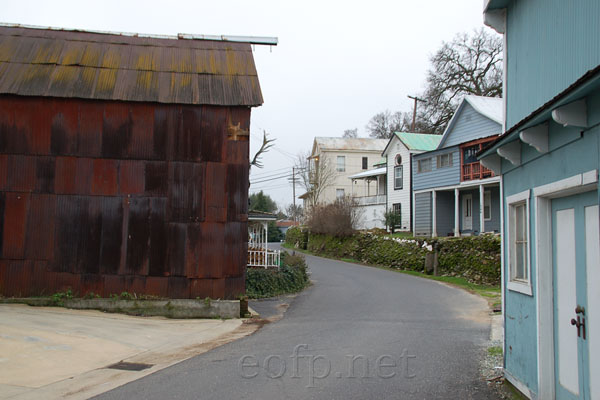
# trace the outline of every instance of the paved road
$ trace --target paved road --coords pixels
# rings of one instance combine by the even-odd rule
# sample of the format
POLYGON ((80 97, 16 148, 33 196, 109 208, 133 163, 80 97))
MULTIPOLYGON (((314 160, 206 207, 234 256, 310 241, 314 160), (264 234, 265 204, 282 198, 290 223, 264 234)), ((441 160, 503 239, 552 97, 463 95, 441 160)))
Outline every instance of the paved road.
POLYGON ((253 335, 221 347, 106 393, 99 399, 371 399, 495 399, 494 393, 478 375, 478 361, 485 353, 484 346, 490 335, 485 301, 466 292, 431 281, 393 272, 315 257, 307 256, 314 285, 296 297, 281 320, 267 325, 253 335))

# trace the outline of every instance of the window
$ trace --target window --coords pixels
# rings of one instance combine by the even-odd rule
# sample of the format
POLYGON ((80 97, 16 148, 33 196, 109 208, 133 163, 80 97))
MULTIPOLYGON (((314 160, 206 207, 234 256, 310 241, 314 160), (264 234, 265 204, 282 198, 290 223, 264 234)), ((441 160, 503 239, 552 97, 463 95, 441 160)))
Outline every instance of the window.
POLYGON ((368 169, 368 157, 362 157, 362 169, 364 170, 368 169))
POLYGON ((343 198, 345 195, 345 190, 343 189, 336 189, 336 198, 343 198))
POLYGON ((427 158, 427 159, 418 160, 417 165, 417 171, 418 173, 427 172, 431 171, 431 158, 427 158))
POLYGON ((393 212, 397 215, 401 216, 401 203, 394 203, 393 206, 393 212))
POLYGON ((438 155, 437 158, 437 168, 443 168, 452 166, 452 156, 451 152, 446 154, 438 155))
POLYGON ((476 155, 479 151, 480 149, 480 145, 473 145, 475 146, 470 146, 463 149, 463 164, 467 164, 474 163, 478 161, 476 155))
POLYGON ((345 156, 337 156, 337 171, 340 172, 345 172, 345 156))
POLYGON ((529 228, 529 190, 515 195, 507 197, 508 211, 508 235, 507 240, 509 251, 509 276, 508 289, 530 295, 532 295, 530 279, 529 228))
POLYGON ((400 154, 397 154, 395 158, 395 165, 401 165, 402 163, 402 158, 400 154))
POLYGON ((398 190, 403 188, 403 168, 402 164, 394 167, 394 190, 398 190))
POLYGON ((491 191, 484 191, 484 210, 483 208, 484 214, 484 220, 487 221, 491 220, 491 191))

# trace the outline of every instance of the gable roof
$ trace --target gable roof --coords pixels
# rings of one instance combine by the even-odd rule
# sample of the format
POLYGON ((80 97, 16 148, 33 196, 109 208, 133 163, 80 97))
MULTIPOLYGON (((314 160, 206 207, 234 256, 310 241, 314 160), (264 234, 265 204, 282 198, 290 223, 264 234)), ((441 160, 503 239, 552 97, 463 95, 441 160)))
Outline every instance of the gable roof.
POLYGON ((128 101, 191 104, 257 106, 263 103, 260 87, 250 44, 225 41, 184 39, 185 35, 177 37, 149 37, 141 35, 114 34, 50 29, 41 29, 18 26, 0 26, 0 94, 128 101))
POLYGON ((392 141, 396 138, 402 142, 408 150, 417 151, 428 151, 436 149, 442 137, 441 135, 433 134, 412 133, 406 132, 395 132, 393 136, 389 140, 382 153, 385 154, 388 148, 392 141))
POLYGON ((444 131, 443 136, 439 144, 440 149, 444 145, 450 133, 456 124, 462 112, 467 104, 471 105, 475 111, 487 118, 503 126, 503 99, 490 97, 481 96, 467 95, 462 100, 444 131))
POLYGON ((329 137, 314 137, 313 154, 315 150, 315 146, 319 147, 321 151, 326 150, 333 150, 342 151, 346 150, 355 151, 381 151, 386 145, 388 139, 360 138, 351 138, 329 137))

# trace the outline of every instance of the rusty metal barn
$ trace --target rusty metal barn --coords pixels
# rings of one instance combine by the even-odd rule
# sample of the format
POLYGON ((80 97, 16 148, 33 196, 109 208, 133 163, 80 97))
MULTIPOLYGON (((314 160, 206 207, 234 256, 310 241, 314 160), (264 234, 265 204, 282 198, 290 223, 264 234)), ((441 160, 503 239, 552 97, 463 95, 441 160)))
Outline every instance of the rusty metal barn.
POLYGON ((47 295, 70 288, 80 296, 91 292, 105 296, 123 291, 176 298, 232 298, 244 292, 247 251, 247 213, 250 109, 263 103, 250 43, 226 41, 167 38, 2 26, 0 37, 0 296, 47 295))

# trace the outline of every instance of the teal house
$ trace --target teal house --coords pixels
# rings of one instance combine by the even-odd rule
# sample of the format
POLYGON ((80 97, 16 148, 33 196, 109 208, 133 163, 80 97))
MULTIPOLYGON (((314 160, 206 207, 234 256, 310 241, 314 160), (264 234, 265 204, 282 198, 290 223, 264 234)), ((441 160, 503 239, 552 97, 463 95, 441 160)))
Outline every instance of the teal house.
POLYGON ((527 397, 541 399, 600 399, 600 260, 598 171, 600 167, 600 0, 486 0, 484 4, 485 23, 504 35, 504 76, 505 122, 503 135, 477 154, 482 163, 501 177, 503 252, 503 306, 505 330, 504 367, 505 377, 527 397))
POLYGON ((503 102, 501 98, 495 98, 469 95, 463 98, 444 132, 438 145, 434 150, 414 155, 412 166, 414 206, 413 229, 415 236, 450 236, 475 235, 486 232, 495 233, 500 232, 500 178, 482 165, 476 156, 481 149, 496 139, 502 131, 503 123, 503 102))

